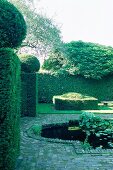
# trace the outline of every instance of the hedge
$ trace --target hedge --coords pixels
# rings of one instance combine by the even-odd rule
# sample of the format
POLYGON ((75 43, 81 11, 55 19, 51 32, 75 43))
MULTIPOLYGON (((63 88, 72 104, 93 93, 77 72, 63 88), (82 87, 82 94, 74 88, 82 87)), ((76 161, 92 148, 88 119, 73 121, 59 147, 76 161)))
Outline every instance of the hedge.
POLYGON ((38 74, 34 73, 22 73, 21 76, 21 115, 24 116, 28 116, 32 117, 36 116, 38 104, 38 74))
POLYGON ((88 79, 85 78, 81 76, 72 76, 58 75, 58 76, 47 73, 38 73, 39 76, 38 81, 39 94, 38 92, 39 100, 39 102, 48 103, 52 102, 52 100, 53 96, 57 95, 61 95, 68 92, 73 92, 80 93, 85 95, 92 96, 99 99, 99 101, 106 100, 113 100, 113 76, 107 76, 100 80, 88 79))
POLYGON ((16 54, 11 49, 7 49, 1 48, 0 51, 0 77, 0 169, 6 170, 10 170, 14 169, 17 156, 19 153, 20 133, 20 63, 18 58, 16 54))
POLYGON ((55 109, 60 110, 94 110, 98 109, 98 99, 95 98, 90 96, 86 96, 79 93, 68 93, 61 95, 53 96, 53 101, 55 108, 55 109))

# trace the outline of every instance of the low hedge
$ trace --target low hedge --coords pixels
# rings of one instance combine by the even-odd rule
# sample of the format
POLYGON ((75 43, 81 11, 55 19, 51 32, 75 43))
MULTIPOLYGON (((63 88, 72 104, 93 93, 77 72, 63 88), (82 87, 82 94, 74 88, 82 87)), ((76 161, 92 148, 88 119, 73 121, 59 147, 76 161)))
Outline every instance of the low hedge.
POLYGON ((68 93, 58 96, 53 96, 53 101, 55 108, 55 109, 60 110, 94 110, 98 109, 98 99, 94 98, 95 97, 85 96, 84 95, 77 93, 68 93))
POLYGON ((14 169, 17 156, 19 154, 20 134, 20 63, 18 58, 16 54, 10 49, 1 48, 0 51, 0 98, 0 169, 7 170, 12 170, 14 169))

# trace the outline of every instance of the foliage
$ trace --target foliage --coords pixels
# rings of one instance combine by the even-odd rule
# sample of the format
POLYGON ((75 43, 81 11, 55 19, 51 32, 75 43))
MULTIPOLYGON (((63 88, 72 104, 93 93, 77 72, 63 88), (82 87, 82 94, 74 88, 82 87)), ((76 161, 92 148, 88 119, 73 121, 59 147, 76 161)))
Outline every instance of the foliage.
POLYGON ((63 70, 66 71, 63 69, 62 71, 62 68, 64 68, 68 63, 67 59, 65 58, 63 54, 60 50, 61 49, 55 49, 49 53, 48 57, 49 58, 45 60, 42 66, 42 69, 49 70, 53 71, 51 72, 63 73, 63 70))
POLYGON ((98 99, 97 99, 93 97, 88 96, 78 93, 74 93, 70 92, 62 95, 53 96, 53 102, 55 106, 55 109, 60 110, 94 110, 98 109, 98 99))
POLYGON ((81 41, 77 41, 79 42, 71 42, 66 44, 67 50, 67 54, 73 65, 72 70, 75 66, 77 68, 76 72, 73 73, 75 74, 79 74, 85 76, 86 78, 90 78, 99 79, 103 77, 104 76, 108 75, 108 74, 113 72, 113 48, 109 47, 106 47, 98 44, 90 43, 85 43, 81 41))
POLYGON ((19 55, 19 58, 21 62, 21 68, 22 72, 21 77, 21 112, 22 116, 27 116, 32 117, 36 116, 37 111, 38 93, 38 85, 37 87, 38 81, 38 75, 35 73, 39 70, 40 66, 39 60, 33 55, 32 55, 22 54, 24 55, 19 55))
MULTIPOLYGON (((80 117, 79 121, 79 125, 82 130, 86 132, 87 138, 86 136, 86 140, 87 142, 88 138, 91 134, 95 134, 97 137, 101 137, 103 135, 107 136, 107 135, 111 137, 112 139, 113 137, 113 122, 111 120, 107 120, 103 119, 98 116, 96 116, 92 113, 85 112, 81 114, 80 117)), ((111 145, 110 142, 109 144, 111 145)))
POLYGON ((66 93, 60 96, 61 98, 65 98, 66 100, 66 98, 71 99, 76 99, 74 100, 81 99, 87 99, 85 98, 90 99, 88 98, 93 99, 95 99, 93 97, 84 95, 79 93, 69 92, 70 93, 66 93))
POLYGON ((90 133, 90 131, 93 132, 97 131, 98 128, 101 128, 100 126, 98 127, 99 123, 103 122, 103 119, 99 118, 101 117, 96 116, 92 113, 88 112, 85 112, 81 114, 80 117, 79 124, 82 129, 86 131, 88 130, 90 133))
POLYGON ((0 149, 0 169, 6 170, 10 170, 14 169, 15 165, 16 159, 19 153, 20 137, 20 64, 19 60, 17 56, 12 49, 6 48, 0 48, 0 96, 0 149))
POLYGON ((103 119, 98 116, 96 116, 92 113, 88 112, 85 112, 81 114, 79 122, 80 127, 84 130, 89 132, 96 133, 100 131, 108 129, 108 128, 113 130, 113 129, 112 125, 110 121, 106 120, 103 119))
POLYGON ((21 69, 24 73, 25 72, 29 73, 38 72, 40 68, 40 62, 39 61, 34 55, 22 54, 23 55, 19 55, 19 56, 21 63, 21 69))
POLYGON ((43 55, 54 46, 59 46, 61 43, 60 29, 58 27, 52 20, 52 19, 46 17, 46 16, 39 13, 37 11, 35 7, 35 5, 34 7, 31 0, 31 2, 27 0, 28 1, 22 0, 8 0, 17 6, 17 8, 21 11, 25 18, 27 25, 28 30, 27 31, 27 36, 24 43, 23 43, 22 47, 29 47, 32 49, 34 49, 35 53, 37 53, 39 55, 43 55))
POLYGON ((99 80, 89 79, 87 79, 81 76, 76 76, 68 75, 62 74, 64 75, 58 74, 60 75, 55 75, 51 73, 43 72, 39 72, 38 75, 38 87, 39 95, 38 93, 39 98, 39 102, 49 103, 53 102, 52 101, 53 96, 58 95, 59 95, 70 92, 80 93, 85 95, 92 96, 99 99, 99 101, 104 101, 108 100, 109 101, 113 101, 113 95, 111 95, 113 90, 113 76, 105 77, 99 80))
MULTIPOLYGON (((58 56, 53 50, 54 55, 50 55, 48 60, 46 60, 46 63, 48 63, 48 65, 50 65, 50 69, 55 70, 56 67, 54 63, 55 63, 56 63, 58 68, 60 68, 60 62, 56 62, 59 61, 60 56, 62 56, 62 63, 60 71, 61 72, 73 75, 81 75, 85 77, 85 78, 100 79, 105 76, 113 73, 113 49, 112 47, 108 47, 101 45, 92 43, 88 43, 80 41, 72 41, 72 42, 64 44, 64 54, 62 53, 58 56), (65 63, 65 58, 67 59, 66 61, 65 63), (54 61, 55 59, 55 62, 54 61)), ((48 67, 46 65, 45 69, 48 69, 49 66, 48 67)))
POLYGON ((6 1, 2 0, 0 2, 0 45, 1 49, 3 47, 8 47, 15 48, 21 45, 23 39, 25 38, 26 34, 26 24, 24 19, 22 15, 14 5, 6 1))
POLYGON ((22 116, 27 116, 32 117, 36 116, 38 107, 38 74, 34 73, 24 73, 24 71, 21 75, 21 112, 22 116))
POLYGON ((37 125, 33 125, 30 130, 32 130, 35 135, 41 135, 42 127, 42 126, 37 125))

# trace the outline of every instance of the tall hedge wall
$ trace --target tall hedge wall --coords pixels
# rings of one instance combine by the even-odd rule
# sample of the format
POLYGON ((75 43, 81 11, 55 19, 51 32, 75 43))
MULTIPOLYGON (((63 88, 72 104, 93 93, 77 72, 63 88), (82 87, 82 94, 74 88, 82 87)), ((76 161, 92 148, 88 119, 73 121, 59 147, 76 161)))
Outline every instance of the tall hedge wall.
POLYGON ((21 112, 22 116, 29 116, 31 117, 36 116, 37 111, 38 99, 38 74, 34 73, 22 73, 21 76, 21 112))
POLYGON ((97 98, 101 101, 102 100, 113 100, 113 76, 111 77, 105 77, 102 79, 101 80, 87 79, 83 77, 79 76, 73 76, 57 75, 59 76, 52 75, 48 73, 39 73, 38 85, 39 91, 39 102, 48 102, 46 103, 52 102, 52 97, 55 95, 60 95, 69 92, 83 93, 81 94, 92 96, 97 98))
POLYGON ((0 49, 0 169, 3 170, 13 170, 15 165, 16 158, 19 153, 20 131, 20 127, 19 129, 20 121, 20 64, 19 60, 17 56, 13 51, 13 50, 4 48, 0 49))

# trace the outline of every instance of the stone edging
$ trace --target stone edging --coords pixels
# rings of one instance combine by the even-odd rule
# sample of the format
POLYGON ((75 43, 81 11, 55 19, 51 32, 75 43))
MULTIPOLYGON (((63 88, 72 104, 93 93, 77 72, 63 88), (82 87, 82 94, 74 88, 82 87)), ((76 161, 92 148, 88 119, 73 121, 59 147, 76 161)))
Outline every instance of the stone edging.
POLYGON ((31 126, 25 131, 24 135, 29 138, 31 138, 35 140, 39 140, 43 142, 57 143, 64 144, 72 145, 72 146, 74 149, 76 154, 92 154, 101 155, 106 154, 113 155, 113 149, 103 149, 99 147, 95 149, 90 148, 92 149, 87 148, 89 149, 84 149, 82 142, 78 141, 67 140, 55 139, 46 138, 39 136, 34 135, 33 133, 29 131, 32 126, 31 126))

